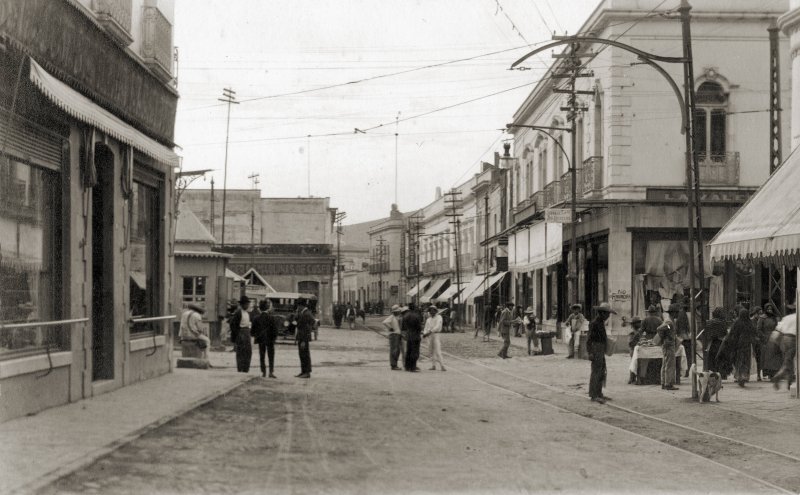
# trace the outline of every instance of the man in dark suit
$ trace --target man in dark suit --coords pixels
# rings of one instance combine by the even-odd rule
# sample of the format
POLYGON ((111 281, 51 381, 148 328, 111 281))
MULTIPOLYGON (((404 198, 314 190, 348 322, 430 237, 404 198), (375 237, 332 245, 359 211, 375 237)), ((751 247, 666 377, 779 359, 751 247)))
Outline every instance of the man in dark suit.
POLYGON ((606 301, 593 308, 597 315, 590 325, 588 335, 587 344, 589 355, 591 362, 591 368, 589 388, 589 393, 591 400, 601 404, 610 399, 603 395, 602 389, 606 378, 607 373, 605 359, 605 352, 608 341, 605 324, 611 314, 617 314, 606 301))
POLYGON ((302 299, 298 300, 297 315, 297 328, 296 339, 301 367, 301 373, 295 376, 301 378, 309 378, 312 370, 311 359, 309 345, 313 329, 315 324, 315 320, 311 312, 306 306, 306 302, 302 299))
POLYGON ((262 377, 266 376, 266 372, 265 353, 269 360, 269 378, 277 378, 274 374, 274 365, 275 343, 279 329, 279 320, 271 313, 268 300, 265 299, 259 302, 259 315, 255 317, 252 323, 252 328, 254 340, 259 346, 259 354, 262 377))
POLYGON ((408 310, 403 316, 401 323, 401 332, 407 333, 407 350, 406 350, 404 367, 406 371, 415 372, 420 371, 416 364, 419 357, 423 326, 421 313, 417 309, 415 304, 411 303, 408 310))

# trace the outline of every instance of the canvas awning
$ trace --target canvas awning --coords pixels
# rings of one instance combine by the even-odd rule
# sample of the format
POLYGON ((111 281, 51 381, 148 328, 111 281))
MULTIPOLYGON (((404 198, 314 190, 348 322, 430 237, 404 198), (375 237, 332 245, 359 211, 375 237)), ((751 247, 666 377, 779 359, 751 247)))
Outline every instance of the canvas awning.
POLYGON ((420 303, 430 303, 433 297, 437 295, 441 291, 444 284, 448 282, 450 278, 441 278, 433 281, 430 286, 420 298, 420 303))
POLYGON ((482 285, 487 276, 483 275, 473 277, 470 281, 462 285, 462 290, 460 295, 453 300, 454 304, 460 304, 464 301, 468 300, 482 285))
POLYGON ((548 267, 561 261, 563 245, 562 236, 563 229, 562 224, 540 222, 522 230, 515 232, 513 236, 509 236, 509 266, 517 273, 528 272, 548 267))
POLYGON ((794 266, 800 258, 800 201, 796 194, 800 181, 800 153, 793 153, 789 157, 724 226, 710 243, 710 256, 716 260, 756 259, 794 266))
MULTIPOLYGON (((455 283, 453 283, 438 296, 434 298, 433 302, 447 302, 450 298, 455 296, 458 291, 459 286, 455 283)), ((465 288, 466 284, 462 281, 460 287, 461 289, 465 288)))
POLYGON ((432 280, 429 278, 425 278, 420 280, 419 284, 418 284, 408 291, 407 296, 410 297, 414 297, 420 290, 424 290, 432 280))
POLYGON ((468 300, 473 299, 479 295, 485 290, 491 290, 491 288, 503 279, 508 272, 503 271, 487 277, 482 276, 476 277, 472 280, 467 288, 466 288, 455 302, 460 303, 461 299, 468 300))
POLYGON ((90 125, 123 143, 127 144, 160 162, 170 166, 179 166, 178 157, 172 150, 137 130, 56 78, 45 70, 31 58, 30 60, 30 80, 48 99, 67 114, 80 121, 90 125))

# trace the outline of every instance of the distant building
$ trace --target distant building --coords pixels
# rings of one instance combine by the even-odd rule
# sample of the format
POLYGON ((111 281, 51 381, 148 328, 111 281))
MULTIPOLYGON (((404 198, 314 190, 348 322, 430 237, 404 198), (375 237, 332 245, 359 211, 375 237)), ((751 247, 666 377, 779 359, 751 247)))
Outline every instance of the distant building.
POLYGON ((215 238, 214 250, 233 255, 228 265, 231 271, 242 277, 252 268, 276 291, 312 293, 318 297, 318 306, 323 323, 329 321, 332 309, 335 256, 334 249, 334 221, 336 209, 329 207, 329 198, 260 198, 260 190, 228 190, 226 195, 225 244, 222 244, 222 191, 203 189, 187 189, 181 196, 181 207, 191 210, 215 238))
POLYGON ((102 393, 169 372, 173 363, 169 327, 177 310, 172 297, 174 276, 171 244, 174 223, 173 184, 178 158, 172 150, 178 94, 173 86, 172 2, 136 0, 105 2, 86 0, 1 0, 2 18, 0 60, 2 158, 0 169, 0 421, 102 393))

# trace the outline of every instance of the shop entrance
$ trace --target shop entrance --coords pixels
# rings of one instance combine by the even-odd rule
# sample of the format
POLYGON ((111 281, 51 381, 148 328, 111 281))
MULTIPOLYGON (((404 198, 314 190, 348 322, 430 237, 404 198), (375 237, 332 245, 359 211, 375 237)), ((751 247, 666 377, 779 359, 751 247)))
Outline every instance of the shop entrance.
POLYGON ((92 191, 92 280, 92 379, 96 381, 114 379, 113 273, 114 269, 113 244, 114 217, 113 198, 114 185, 113 178, 113 154, 105 145, 95 145, 95 162, 97 174, 97 182, 92 191))

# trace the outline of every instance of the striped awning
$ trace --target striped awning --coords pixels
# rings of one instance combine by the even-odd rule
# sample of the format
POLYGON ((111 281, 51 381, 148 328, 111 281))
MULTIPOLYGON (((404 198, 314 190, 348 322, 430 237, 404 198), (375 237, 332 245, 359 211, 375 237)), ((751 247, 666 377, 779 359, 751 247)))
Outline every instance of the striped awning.
POLYGON ((481 289, 486 279, 486 275, 479 275, 472 278, 462 289, 461 294, 453 302, 457 304, 461 304, 465 301, 471 299, 476 292, 481 289))
MULTIPOLYGON (((433 299, 433 302, 447 302, 450 298, 455 296, 458 291, 459 286, 455 283, 452 283, 448 288, 444 290, 441 294, 433 299)), ((463 289, 466 285, 463 281, 459 288, 463 289)))
POLYGON ((433 281, 430 286, 426 291, 420 298, 420 303, 430 303, 435 296, 441 291, 444 284, 448 282, 450 278, 441 278, 433 281))
POLYGON ((169 166, 179 166, 178 156, 169 148, 140 132, 94 102, 76 91, 50 74, 31 58, 30 60, 30 80, 50 101, 69 115, 82 122, 88 124, 123 143, 127 144, 158 161, 169 166))
POLYGON ((750 259, 781 264, 795 265, 800 257, 800 199, 797 195, 797 191, 800 186, 800 153, 792 153, 774 173, 738 211, 719 232, 709 244, 711 257, 716 260, 750 259))
POLYGON ((426 288, 431 281, 431 278, 425 278, 420 280, 420 282, 410 290, 407 294, 408 297, 414 297, 417 293, 426 288))

